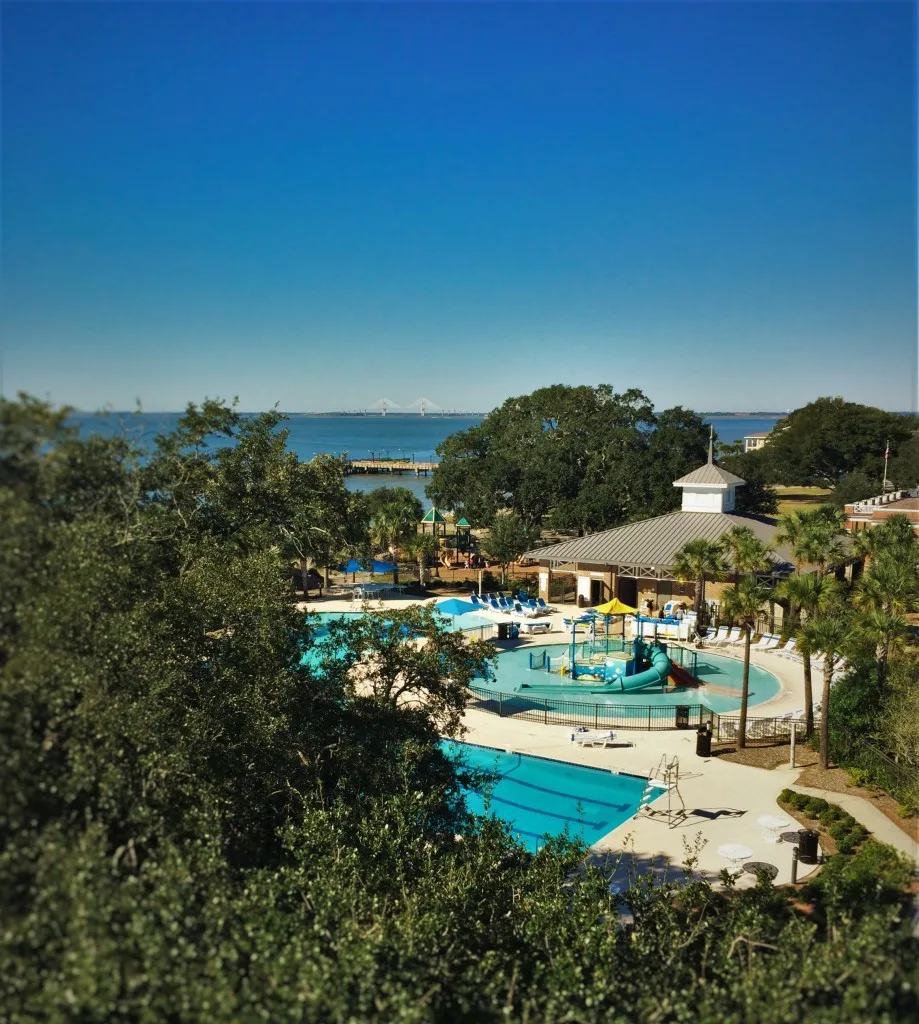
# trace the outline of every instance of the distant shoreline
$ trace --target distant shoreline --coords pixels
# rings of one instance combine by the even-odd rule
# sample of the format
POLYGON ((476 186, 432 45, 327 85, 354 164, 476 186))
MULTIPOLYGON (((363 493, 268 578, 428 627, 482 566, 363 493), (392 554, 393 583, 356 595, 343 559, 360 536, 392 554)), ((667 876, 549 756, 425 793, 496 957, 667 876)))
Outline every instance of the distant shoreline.
MULTIPOLYGON (((376 410, 364 411, 306 412, 281 411, 282 415, 291 418, 380 418, 403 419, 483 419, 489 414, 485 412, 429 412, 425 414, 405 412, 388 412, 385 416, 376 410)), ((787 417, 788 412, 725 412, 717 411, 696 413, 703 418, 738 419, 774 419, 787 417)), ((132 416, 139 414, 136 409, 122 410, 107 409, 102 411, 84 410, 74 410, 73 416, 122 415, 132 416)), ((139 415, 163 416, 172 416, 183 415, 186 410, 141 410, 139 415)), ((257 416, 260 412, 249 410, 239 410, 241 416, 257 416)))

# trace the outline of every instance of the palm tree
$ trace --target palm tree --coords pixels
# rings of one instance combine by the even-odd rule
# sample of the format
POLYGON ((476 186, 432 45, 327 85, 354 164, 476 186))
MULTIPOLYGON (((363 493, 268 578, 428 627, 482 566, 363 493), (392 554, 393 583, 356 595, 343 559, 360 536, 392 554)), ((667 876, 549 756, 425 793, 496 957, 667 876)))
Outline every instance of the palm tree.
POLYGON ((834 671, 839 657, 848 649, 853 640, 853 629, 850 616, 846 609, 839 607, 833 610, 816 616, 808 620, 801 632, 801 648, 811 653, 815 652, 824 654, 823 683, 820 734, 820 748, 819 763, 821 769, 826 770, 829 764, 829 721, 830 699, 834 671))
POLYGON ((722 579, 727 571, 721 548, 714 542, 700 538, 686 543, 676 552, 673 571, 676 578, 683 582, 695 582, 695 609, 698 620, 705 598, 706 581, 722 579))
POLYGON ((419 572, 419 583, 422 589, 425 585, 425 570, 428 559, 436 556, 439 550, 439 543, 437 538, 430 534, 423 534, 415 533, 406 540, 405 547, 410 556, 417 561, 419 572))
POLYGON ((735 578, 745 573, 750 572, 764 571, 767 566, 766 561, 766 549, 749 527, 736 526, 721 537, 719 544, 728 562, 733 569, 735 578))
MULTIPOLYGON (((817 614, 820 609, 828 607, 841 599, 841 588, 835 577, 821 577, 813 573, 796 573, 780 583, 776 590, 776 595, 789 602, 789 616, 794 624, 796 621, 799 626, 817 614)), ((802 649, 804 677, 805 725, 805 736, 810 737, 814 730, 813 703, 812 668, 810 654, 807 649, 802 649)))
POLYGON ((722 607, 726 615, 739 624, 744 629, 744 661, 741 700, 738 746, 743 749, 746 743, 746 727, 749 690, 749 676, 751 639, 758 617, 763 606, 771 598, 771 589, 753 575, 747 575, 725 593, 722 599, 722 607))
POLYGON ((919 604, 919 580, 914 566, 907 560, 897 559, 890 554, 876 555, 870 567, 858 581, 854 593, 854 602, 859 609, 880 609, 894 614, 905 615, 914 612, 919 604))
POLYGON ((858 616, 855 626, 857 633, 874 648, 877 671, 877 678, 879 686, 883 687, 886 681, 889 659, 894 650, 902 648, 908 631, 907 620, 901 615, 882 608, 871 607, 858 616))
POLYGON ((794 562, 799 571, 806 565, 816 566, 820 575, 824 574, 828 565, 838 564, 845 557, 843 520, 837 510, 823 507, 811 511, 797 512, 781 517, 775 536, 776 544, 787 544, 791 549, 794 562))
POLYGON ((372 534, 375 541, 394 555, 399 542, 414 531, 417 526, 414 510, 407 505, 391 504, 379 510, 372 521, 372 534))

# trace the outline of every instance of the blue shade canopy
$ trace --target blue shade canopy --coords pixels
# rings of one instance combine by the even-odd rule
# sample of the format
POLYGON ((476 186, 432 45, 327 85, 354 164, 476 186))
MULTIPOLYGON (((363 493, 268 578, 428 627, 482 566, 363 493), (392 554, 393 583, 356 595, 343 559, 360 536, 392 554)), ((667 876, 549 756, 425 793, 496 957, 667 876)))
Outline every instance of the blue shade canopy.
POLYGON ((346 573, 355 573, 364 571, 362 564, 358 561, 352 558, 345 564, 339 567, 339 571, 346 573))
POLYGON ((474 604, 454 598, 443 601, 435 606, 436 611, 446 615, 453 616, 463 615, 469 612, 480 610, 480 607, 474 604))
POLYGON ((374 559, 371 564, 371 571, 374 573, 384 574, 396 571, 397 567, 394 563, 374 559))

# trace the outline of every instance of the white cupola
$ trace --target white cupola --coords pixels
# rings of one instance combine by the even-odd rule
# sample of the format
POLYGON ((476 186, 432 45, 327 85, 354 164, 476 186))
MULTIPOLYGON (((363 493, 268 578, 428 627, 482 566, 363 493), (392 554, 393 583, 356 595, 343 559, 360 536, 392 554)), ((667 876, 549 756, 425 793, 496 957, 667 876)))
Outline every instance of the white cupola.
POLYGON ((681 511, 688 512, 724 513, 733 511, 735 506, 735 488, 746 485, 744 480, 720 468, 713 462, 712 445, 710 440, 708 462, 702 466, 674 482, 673 486, 683 488, 681 511))

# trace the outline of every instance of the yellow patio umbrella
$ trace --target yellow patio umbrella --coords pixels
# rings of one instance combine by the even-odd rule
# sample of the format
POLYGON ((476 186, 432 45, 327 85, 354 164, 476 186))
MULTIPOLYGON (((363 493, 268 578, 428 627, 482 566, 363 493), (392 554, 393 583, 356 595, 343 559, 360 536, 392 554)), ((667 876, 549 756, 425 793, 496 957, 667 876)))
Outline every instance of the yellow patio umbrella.
POLYGON ((597 613, 607 616, 612 615, 624 615, 637 613, 638 609, 627 605, 621 602, 617 597, 593 609, 597 613))
POLYGON ((606 619, 606 637, 607 653, 609 646, 609 632, 608 627, 609 621, 609 617, 613 615, 618 615, 623 617, 623 627, 622 634, 624 642, 624 617, 629 614, 636 614, 639 609, 626 605, 617 598, 613 599, 593 609, 596 613, 604 615, 606 619))

